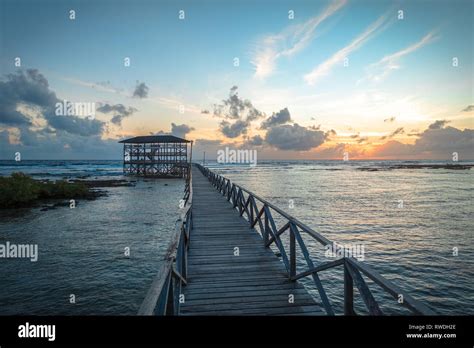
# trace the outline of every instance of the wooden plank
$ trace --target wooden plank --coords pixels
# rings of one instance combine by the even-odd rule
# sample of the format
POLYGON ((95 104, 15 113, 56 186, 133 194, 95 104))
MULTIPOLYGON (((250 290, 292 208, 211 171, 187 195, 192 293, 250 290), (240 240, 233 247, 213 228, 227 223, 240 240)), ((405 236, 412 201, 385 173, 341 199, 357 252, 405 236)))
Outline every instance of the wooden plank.
POLYGON ((231 278, 227 279, 223 279, 221 282, 217 283, 211 278, 210 279, 200 278, 192 279, 191 281, 187 281, 194 287, 205 286, 209 289, 210 288, 226 287, 225 286, 237 285, 245 286, 250 284, 253 286, 265 286, 263 285, 282 286, 288 284, 295 284, 295 286, 303 286, 296 282, 289 282, 287 278, 283 279, 279 277, 270 277, 268 276, 257 279, 239 280, 231 278))
POLYGON ((265 291, 265 293, 272 291, 291 291, 302 290, 307 291, 301 286, 292 286, 292 284, 283 285, 275 286, 276 284, 271 285, 263 284, 249 284, 249 285, 238 283, 233 283, 231 284, 223 285, 219 287, 211 287, 207 283, 204 287, 201 283, 201 285, 193 285, 193 291, 189 293, 192 295, 201 293, 208 294, 212 293, 213 294, 221 293, 222 292, 230 295, 233 292, 237 291, 238 293, 242 292, 251 291, 265 291))
POLYGON ((232 291, 234 292, 227 291, 219 292, 215 293, 203 292, 198 293, 194 292, 186 297, 186 303, 191 302, 194 300, 201 300, 205 299, 213 301, 220 299, 228 299, 252 297, 254 298, 259 297, 266 301, 270 299, 275 299, 275 297, 284 298, 287 303, 288 301, 288 295, 293 295, 296 297, 309 299, 314 302, 311 296, 307 293, 305 289, 297 289, 275 290, 271 291, 267 290, 243 290, 239 289, 239 291, 232 291))
POLYGON ((266 313, 270 313, 272 309, 282 314, 290 312, 300 312, 302 307, 307 306, 313 307, 313 310, 315 305, 314 301, 303 301, 299 304, 295 302, 293 305, 289 305, 283 301, 269 301, 266 303, 237 303, 215 304, 211 303, 199 305, 185 306, 181 307, 181 313, 190 312, 198 312, 209 311, 213 312, 220 311, 230 312, 236 310, 240 311, 245 310, 250 312, 255 311, 266 313))
MULTIPOLYGON (((265 248, 262 236, 253 228, 245 217, 254 218, 256 224, 263 230, 262 216, 265 210, 262 205, 259 210, 253 197, 246 196, 232 184, 216 176, 216 186, 221 188, 221 193, 193 167, 193 228, 190 235, 190 244, 188 254, 188 274, 187 285, 182 290, 185 296, 185 302, 180 307, 180 314, 191 315, 195 314, 202 315, 264 315, 271 314, 278 315, 311 313, 312 314, 323 314, 321 307, 300 283, 289 281, 287 271, 281 258, 277 257, 270 248, 265 248), (294 295, 295 304, 288 301, 289 295, 294 295), (239 247, 239 256, 234 255, 234 247, 239 247), (228 196, 233 204, 227 201, 228 196), (258 215, 260 220, 255 220, 258 215), (238 215, 243 214, 244 218, 238 215)), ((284 250, 278 236, 276 243, 284 250)), ((288 264, 288 260, 284 254, 284 261, 288 264)), ((277 230, 272 220, 272 227, 277 230)))
POLYGON ((197 259, 193 258, 188 264, 192 266, 200 266, 213 265, 217 263, 223 265, 237 265, 242 264, 244 265, 248 263, 253 259, 256 259, 259 264, 274 264, 274 261, 265 256, 266 257, 235 257, 217 258, 212 258, 204 259, 206 258, 197 259))
MULTIPOLYGON (((275 277, 266 276, 266 277, 241 279, 231 278, 220 278, 219 284, 227 285, 234 284, 254 284, 255 286, 262 283, 262 285, 271 283, 277 279, 277 284, 281 284, 280 281, 281 277, 275 277)), ((212 277, 205 278, 201 277, 191 278, 193 277, 188 277, 188 281, 191 285, 188 284, 187 289, 189 289, 193 286, 205 284, 211 289, 215 284, 216 288, 218 286, 216 280, 212 277)))
POLYGON ((257 268, 252 265, 246 265, 244 269, 243 266, 231 267, 221 267, 217 268, 205 267, 206 268, 194 267, 189 270, 194 276, 198 276, 202 275, 206 277, 210 276, 219 275, 223 272, 225 272, 228 274, 228 278, 236 276, 242 277, 240 276, 255 275, 260 275, 263 273, 273 273, 285 275, 285 272, 275 267, 269 266, 260 266, 257 268))
MULTIPOLYGON (((207 276, 201 275, 195 276, 191 273, 188 277, 188 279, 194 281, 197 277, 197 279, 210 280, 214 280, 215 282, 219 282, 224 281, 227 279, 232 279, 240 281, 247 280, 260 280, 262 275, 258 273, 254 274, 238 275, 236 275, 231 278, 227 275, 220 275, 222 274, 215 275, 215 274, 207 276)), ((281 273, 282 274, 276 274, 273 276, 285 277, 285 274, 281 273)), ((190 286, 186 288, 191 288, 191 286, 190 286)))
POLYGON ((212 299, 189 301, 189 302, 185 300, 185 304, 181 304, 181 308, 185 311, 188 307, 187 306, 191 307, 193 311, 201 311, 205 309, 216 310, 227 310, 252 308, 288 308, 292 306, 310 305, 314 305, 314 300, 311 298, 298 298, 297 294, 294 297, 294 302, 288 307, 288 295, 277 298, 271 298, 271 299, 263 297, 254 298, 250 297, 239 297, 228 299, 224 299, 216 300, 212 299))
POLYGON ((262 307, 253 308, 229 309, 229 308, 222 310, 212 310, 212 308, 204 310, 191 310, 189 307, 180 312, 184 315, 219 315, 223 316, 230 315, 286 315, 294 314, 303 315, 306 313, 312 313, 313 316, 315 312, 320 315, 324 315, 323 310, 322 312, 321 307, 316 304, 312 305, 304 306, 284 307, 276 307, 272 308, 262 307))
MULTIPOLYGON (((218 256, 222 257, 229 256, 236 257, 253 255, 258 256, 266 256, 270 257, 270 255, 267 253, 263 251, 252 250, 243 248, 238 248, 240 249, 239 254, 240 252, 240 256, 233 256, 233 249, 221 248, 220 248, 210 251, 206 254, 206 250, 201 250, 191 249, 190 247, 190 251, 191 251, 193 255, 191 255, 190 254, 191 260, 193 256, 203 256, 207 255, 212 256, 218 256)), ((275 262, 279 262, 279 259, 275 257, 275 262)))

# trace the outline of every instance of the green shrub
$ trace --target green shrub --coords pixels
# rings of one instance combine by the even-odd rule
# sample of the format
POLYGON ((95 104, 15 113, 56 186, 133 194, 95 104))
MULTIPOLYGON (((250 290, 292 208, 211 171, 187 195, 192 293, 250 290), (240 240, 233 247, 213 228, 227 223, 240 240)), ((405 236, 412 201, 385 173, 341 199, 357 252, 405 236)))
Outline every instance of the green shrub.
POLYGON ((24 205, 38 199, 39 195, 40 187, 37 182, 26 175, 22 173, 14 173, 9 177, 0 177, 0 207, 12 207, 24 205))
POLYGON ((85 197, 89 195, 89 190, 87 186, 81 183, 70 183, 66 181, 60 180, 62 181, 50 182, 44 183, 40 188, 40 198, 76 198, 85 197))
POLYGON ((70 183, 66 181, 44 182, 35 180, 23 173, 14 173, 9 177, 0 177, 0 208, 11 208, 31 205, 35 201, 39 199, 68 199, 88 197, 90 194, 89 188, 85 185, 81 183, 70 183))

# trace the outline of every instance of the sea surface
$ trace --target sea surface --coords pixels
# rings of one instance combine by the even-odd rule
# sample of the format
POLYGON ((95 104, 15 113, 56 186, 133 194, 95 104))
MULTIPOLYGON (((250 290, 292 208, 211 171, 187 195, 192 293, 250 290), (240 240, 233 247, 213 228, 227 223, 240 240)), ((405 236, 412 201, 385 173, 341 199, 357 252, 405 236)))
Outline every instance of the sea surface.
MULTIPOLYGON (((436 314, 474 314, 474 236, 473 204, 474 170, 426 169, 389 169, 390 166, 421 162, 382 161, 260 161, 257 166, 207 164, 213 169, 278 206, 330 240, 343 244, 364 246, 364 261, 413 297, 428 305, 436 314), (359 170, 361 167, 377 169, 372 171, 359 170)), ((19 170, 38 178, 128 179, 136 186, 106 188, 108 195, 93 201, 80 201, 74 210, 64 206, 43 212, 38 208, 0 212, 0 243, 38 243, 39 259, 36 263, 23 259, 0 259, 0 314, 81 314, 132 315, 136 313, 161 262, 177 217, 179 200, 183 194, 184 182, 180 180, 122 177, 122 161, 0 161, 0 176, 19 170), (76 296, 76 304, 69 303, 71 293, 76 296), (123 255, 126 247, 130 247, 130 257, 123 255)), ((320 273, 324 287, 337 313, 342 313, 343 284, 341 268, 320 273)), ((386 314, 408 314, 396 301, 388 296, 375 284, 367 282, 386 314)), ((313 239, 303 236, 315 263, 325 261, 324 248, 313 239)), ((318 301, 319 296, 310 277, 304 279, 304 284, 318 301)), ((364 308, 356 291, 356 310, 364 314, 364 308)), ((275 216, 277 224, 285 222, 275 216)))
POLYGON ((76 208, 62 207, 46 211, 39 209, 18 209, 12 212, 0 212, 0 243, 38 244, 39 256, 37 263, 24 259, 0 259, 0 315, 24 314, 47 315, 135 315, 162 262, 175 222, 178 217, 179 201, 183 196, 184 182, 180 179, 141 179, 122 176, 122 161, 23 161, 19 163, 0 161, 0 175, 6 175, 17 170, 29 174, 36 178, 61 179, 65 178, 104 179, 128 179, 136 186, 103 188, 108 194, 93 201, 78 200, 76 208), (70 303, 71 295, 75 296, 75 304, 70 303), (125 255, 129 249, 130 255, 125 255))

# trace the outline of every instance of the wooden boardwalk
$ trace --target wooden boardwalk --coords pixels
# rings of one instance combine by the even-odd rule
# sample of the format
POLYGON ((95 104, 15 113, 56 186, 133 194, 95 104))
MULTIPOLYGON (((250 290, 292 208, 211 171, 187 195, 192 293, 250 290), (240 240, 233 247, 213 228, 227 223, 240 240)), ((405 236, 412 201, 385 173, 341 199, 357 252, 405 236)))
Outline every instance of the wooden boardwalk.
POLYGON ((427 306, 412 297, 366 264, 350 256, 340 255, 330 255, 324 259, 314 260, 305 243, 305 238, 311 238, 327 250, 335 247, 335 244, 305 224, 264 199, 222 176, 198 164, 194 164, 186 181, 182 209, 163 262, 138 311, 138 315, 335 315, 334 307, 327 295, 319 274, 337 267, 343 268, 343 276, 340 280, 343 293, 343 315, 357 315, 362 310, 371 315, 384 315, 382 310, 364 278, 372 280, 370 286, 379 286, 402 307, 417 315, 434 315, 433 311, 427 306), (320 302, 316 301, 298 281, 304 278, 312 278, 320 302), (360 296, 365 308, 353 305, 356 293, 360 296), (274 215, 279 217, 279 227, 275 222, 274 215), (287 238, 285 244, 281 237, 285 234, 287 238), (273 250, 278 250, 279 256, 274 255, 273 250))
POLYGON ((180 315, 300 315, 325 315, 324 310, 312 297, 300 283, 289 281, 287 272, 283 263, 270 249, 264 247, 262 238, 237 211, 211 184, 196 167, 193 167, 193 203, 192 208, 193 222, 188 253, 187 284, 183 289, 185 301, 180 307, 180 315))

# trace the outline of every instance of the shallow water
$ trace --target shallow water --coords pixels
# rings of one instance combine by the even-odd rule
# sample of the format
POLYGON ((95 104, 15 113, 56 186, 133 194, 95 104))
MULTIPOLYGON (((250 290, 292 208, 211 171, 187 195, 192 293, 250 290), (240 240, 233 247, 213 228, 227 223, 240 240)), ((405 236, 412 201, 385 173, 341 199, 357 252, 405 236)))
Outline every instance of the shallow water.
MULTIPOLYGON (((413 296, 440 314, 474 314, 474 294, 471 289, 474 282, 473 213, 473 170, 456 171, 443 169, 360 171, 356 167, 371 166, 383 169, 392 162, 273 161, 260 163, 255 167, 210 165, 216 170, 285 210, 331 240, 342 243, 362 243, 365 247, 365 262, 413 296), (458 247, 459 255, 453 256, 453 247, 458 247), (403 199, 403 208, 398 207, 403 199)), ((39 243, 39 259, 36 263, 25 259, 0 259, 0 314, 135 314, 162 261, 178 212, 178 202, 185 188, 182 180, 141 180, 133 187, 107 188, 108 196, 92 201, 79 201, 75 210, 64 207, 42 212, 38 208, 19 210, 0 214, 0 243, 39 243), (71 293, 76 296, 76 304, 69 303, 71 293), (130 258, 123 255, 126 247, 130 247, 130 258)), ((23 161, 19 163, 0 161, 0 175, 8 175, 13 171, 22 171, 39 178, 85 177, 89 179, 122 178, 121 161, 23 161)), ((321 277, 331 302, 338 313, 342 312, 343 283, 341 270, 322 272, 321 277)), ((383 310, 388 314, 405 313, 395 301, 384 294, 376 285, 368 283, 383 310)), ((315 261, 324 261, 324 249, 310 238, 304 238, 315 261)), ((319 299, 312 282, 307 278, 304 285, 319 299)), ((358 299, 355 306, 363 314, 363 306, 358 299)))
MULTIPOLYGON (((142 179, 136 181, 135 187, 106 188, 108 195, 93 201, 78 201, 75 209, 62 207, 42 212, 39 208, 16 210, 13 214, 2 212, 0 226, 0 242, 38 244, 39 256, 37 263, 26 259, 0 259, 0 275, 2 285, 0 289, 0 314, 36 314, 79 315, 98 314, 117 315, 122 314, 135 315, 160 265, 178 215, 178 205, 185 185, 181 179, 142 179), (71 293, 75 295, 76 304, 69 303, 71 293), (130 257, 125 256, 125 248, 130 248, 130 257)), ((52 167, 54 174, 70 176, 73 171, 77 177, 96 170, 121 178, 121 174, 116 174, 117 164, 112 163, 88 165, 73 166, 69 162, 67 170, 61 172, 61 167, 45 166, 41 168, 23 166, 22 172, 49 172, 52 167)))

